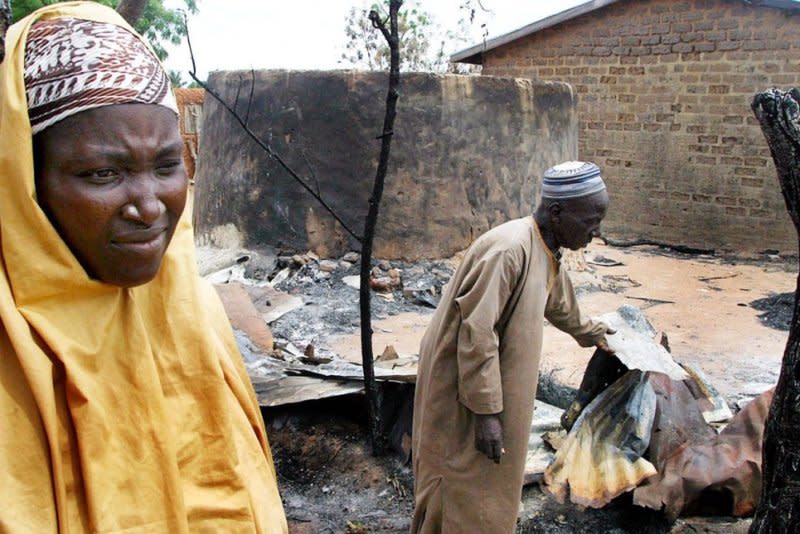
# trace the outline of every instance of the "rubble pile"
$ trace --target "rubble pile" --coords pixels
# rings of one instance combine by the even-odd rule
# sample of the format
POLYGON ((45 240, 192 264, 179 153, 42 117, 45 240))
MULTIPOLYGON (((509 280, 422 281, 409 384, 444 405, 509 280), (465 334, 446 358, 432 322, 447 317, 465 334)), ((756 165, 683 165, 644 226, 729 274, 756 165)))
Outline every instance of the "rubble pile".
MULTIPOLYGON (((696 364, 683 366, 672 360, 665 335, 659 335, 641 311, 657 306, 651 313, 679 305, 656 292, 646 294, 625 266, 632 258, 621 254, 623 261, 592 253, 567 259, 576 292, 588 299, 613 295, 617 302, 635 301, 641 308, 624 305, 612 317, 601 317, 619 330, 609 341, 618 353, 614 360, 591 359, 579 391, 560 382, 551 368, 540 375, 525 480, 532 488, 544 483, 562 500, 611 511, 623 497, 629 514, 644 514, 647 506, 656 510, 651 521, 674 520, 679 513, 745 514, 751 509, 759 473, 760 442, 751 428, 759 429, 769 401, 763 396, 750 406, 732 401, 730 408, 742 411, 733 419, 727 402, 715 391, 696 364), (724 480, 709 490, 715 498, 709 501, 701 479, 713 476, 740 484, 734 493, 724 488, 724 480), (743 465, 724 453, 732 448, 742 452, 743 465), (697 505, 705 501, 728 506, 705 511, 697 505), (721 468, 712 470, 708 463, 692 464, 694 458, 706 458, 721 468), (618 478, 606 476, 611 468, 618 478)), ((216 285, 230 318, 260 403, 274 414, 289 409, 312 413, 345 399, 357 400, 364 389, 358 346, 360 256, 353 251, 338 258, 321 258, 313 253, 286 254, 263 250, 211 252, 203 274, 216 285)), ((411 315, 416 324, 426 324, 457 264, 458 259, 416 262, 376 261, 370 272, 376 377, 384 387, 397 387, 407 401, 413 393, 417 357, 413 343, 403 349, 384 342, 385 338, 405 339, 404 316, 411 315)), ((296 492, 289 483, 287 509, 300 518, 309 505, 325 502, 337 492, 332 481, 342 476, 328 469, 316 471, 312 460, 323 453, 314 450, 300 451, 311 462, 294 470, 285 467, 296 461, 292 446, 300 427, 287 432, 280 416, 268 423, 281 446, 276 460, 290 475, 299 477, 296 492), (318 502, 307 497, 310 472, 319 486, 318 502)), ((386 518, 390 522, 406 513, 409 502, 397 488, 386 490, 378 479, 409 476, 402 463, 387 463, 382 474, 367 481, 355 478, 347 484, 371 486, 381 509, 388 494, 399 507, 386 518)), ((699 277, 698 294, 718 294, 740 274, 721 269, 699 277)), ((339 444, 315 423, 304 429, 328 453, 339 456, 339 444)), ((344 436, 345 446, 369 472, 367 459, 356 445, 363 441, 350 430, 344 436)), ((755 398, 770 386, 766 379, 743 394, 727 391, 728 399, 755 398)), ((522 517, 525 524, 538 521, 525 506, 522 517)), ((768 303, 770 310, 783 305, 779 294, 768 303)), ((398 440, 407 459, 406 440, 401 434, 398 440)), ((335 498, 347 500, 349 489, 335 498)), ((297 414, 295 426, 306 419, 297 414)), ((552 506, 545 500, 535 506, 552 506)))
MULTIPOLYGON (((312 343, 316 348, 318 355, 336 356, 323 342, 324 338, 332 334, 358 331, 360 324, 358 299, 360 256, 352 251, 338 260, 318 258, 311 252, 301 255, 296 255, 289 257, 279 256, 276 270, 270 282, 275 289, 293 295, 302 295, 303 305, 282 316, 270 324, 274 337, 296 347, 305 347, 312 343)), ((412 264, 382 260, 372 268, 369 285, 373 289, 372 308, 374 319, 380 319, 403 312, 412 311, 425 313, 436 306, 443 287, 452 275, 453 269, 447 261, 429 261, 412 264)))

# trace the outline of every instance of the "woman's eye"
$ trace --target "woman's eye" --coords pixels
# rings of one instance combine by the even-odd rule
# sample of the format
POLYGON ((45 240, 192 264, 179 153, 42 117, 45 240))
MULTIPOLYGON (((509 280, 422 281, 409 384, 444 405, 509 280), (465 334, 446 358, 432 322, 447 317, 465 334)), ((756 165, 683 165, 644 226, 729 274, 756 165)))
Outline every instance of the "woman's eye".
POLYGON ((173 161, 169 161, 161 164, 157 166, 156 171, 158 175, 164 176, 168 176, 173 174, 178 171, 181 165, 182 165, 182 161, 178 160, 173 161))
POLYGON ((79 173, 78 177, 84 178, 93 183, 107 183, 114 180, 119 175, 116 169, 107 168, 105 169, 96 169, 79 173))

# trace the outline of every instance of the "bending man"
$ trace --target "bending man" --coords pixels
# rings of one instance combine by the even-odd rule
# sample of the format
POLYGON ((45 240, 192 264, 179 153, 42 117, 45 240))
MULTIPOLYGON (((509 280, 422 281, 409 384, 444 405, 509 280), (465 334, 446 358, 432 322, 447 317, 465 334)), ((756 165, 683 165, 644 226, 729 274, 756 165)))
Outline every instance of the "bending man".
POLYGON ((513 533, 517 518, 538 373, 544 319, 573 336, 580 345, 608 348, 604 337, 609 327, 582 317, 566 270, 559 268, 560 248, 579 250, 600 234, 600 225, 608 206, 608 195, 598 167, 592 163, 566 162, 545 172, 541 201, 533 216, 507 222, 483 234, 472 244, 449 284, 422 340, 416 390, 412 442, 416 500, 412 533, 513 533))

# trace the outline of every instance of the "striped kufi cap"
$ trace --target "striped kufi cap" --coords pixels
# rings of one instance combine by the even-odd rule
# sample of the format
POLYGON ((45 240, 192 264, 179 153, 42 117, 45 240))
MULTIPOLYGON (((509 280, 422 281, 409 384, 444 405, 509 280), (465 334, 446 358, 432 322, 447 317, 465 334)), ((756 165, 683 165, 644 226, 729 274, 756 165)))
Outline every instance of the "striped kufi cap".
POLYGON ((169 84, 169 79, 157 57, 138 37, 125 28, 116 25, 72 18, 58 18, 38 22, 32 26, 27 39, 24 78, 28 102, 28 111, 33 135, 78 112, 109 105, 135 103, 155 104, 167 107, 177 113, 177 106, 169 84))
POLYGON ((544 173, 542 192, 542 198, 553 199, 569 199, 587 196, 604 190, 606 186, 600 174, 600 168, 595 164, 590 162, 568 161, 550 168, 544 173))

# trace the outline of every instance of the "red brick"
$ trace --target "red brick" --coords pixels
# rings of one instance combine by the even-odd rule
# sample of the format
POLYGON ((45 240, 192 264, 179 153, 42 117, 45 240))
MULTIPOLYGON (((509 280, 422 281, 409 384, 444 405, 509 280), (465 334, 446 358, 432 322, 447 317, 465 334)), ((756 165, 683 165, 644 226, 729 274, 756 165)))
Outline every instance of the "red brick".
POLYGON ((767 165, 767 160, 763 158, 745 158, 744 163, 749 166, 763 167, 767 165))
POLYGON ((760 178, 752 178, 742 177, 741 182, 742 186, 750 187, 754 187, 761 188, 764 184, 764 180, 760 178))
POLYGON ((747 215, 747 211, 745 208, 739 207, 726 207, 725 211, 726 215, 737 216, 745 216, 747 215))
POLYGON ((756 176, 757 172, 756 169, 748 167, 736 167, 734 170, 734 174, 738 176, 756 176))

